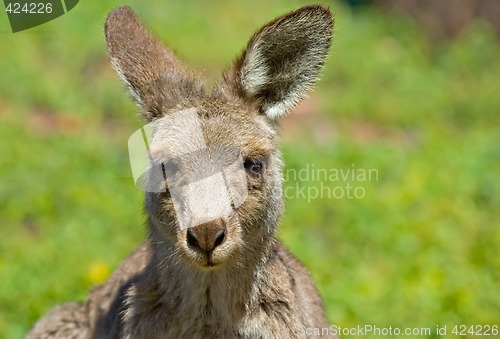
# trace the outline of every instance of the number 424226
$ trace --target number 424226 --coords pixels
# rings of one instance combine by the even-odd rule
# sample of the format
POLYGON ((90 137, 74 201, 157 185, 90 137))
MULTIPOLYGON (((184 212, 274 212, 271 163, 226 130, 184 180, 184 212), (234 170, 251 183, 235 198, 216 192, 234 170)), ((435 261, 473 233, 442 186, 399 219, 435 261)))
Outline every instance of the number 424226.
POLYGON ((474 336, 488 336, 492 335, 496 336, 499 332, 499 328, 497 324, 492 326, 488 325, 473 325, 469 326, 463 325, 455 325, 452 331, 452 334, 459 336, 471 335, 474 336))
POLYGON ((9 3, 6 9, 6 13, 19 14, 23 13, 30 14, 48 14, 52 13, 52 3, 24 3, 21 7, 21 3, 9 3))

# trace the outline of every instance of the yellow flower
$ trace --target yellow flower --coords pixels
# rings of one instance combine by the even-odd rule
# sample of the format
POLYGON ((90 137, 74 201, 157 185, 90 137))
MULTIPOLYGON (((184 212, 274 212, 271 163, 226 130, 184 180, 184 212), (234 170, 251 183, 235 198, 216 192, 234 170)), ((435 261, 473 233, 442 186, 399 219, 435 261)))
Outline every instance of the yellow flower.
POLYGON ((107 264, 103 262, 97 261, 98 262, 94 262, 90 265, 88 277, 92 284, 100 284, 106 281, 110 274, 110 269, 107 264))

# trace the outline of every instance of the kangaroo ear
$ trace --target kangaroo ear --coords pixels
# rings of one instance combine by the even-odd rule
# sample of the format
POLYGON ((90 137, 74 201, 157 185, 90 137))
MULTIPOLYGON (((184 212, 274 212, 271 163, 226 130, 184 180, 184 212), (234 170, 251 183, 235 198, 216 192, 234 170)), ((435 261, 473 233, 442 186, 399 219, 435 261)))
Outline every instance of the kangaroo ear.
POLYGON ((263 113, 273 119, 281 116, 288 112, 301 100, 313 86, 326 59, 331 42, 333 26, 333 19, 329 9, 320 5, 309 5, 284 15, 267 24, 254 34, 242 55, 229 70, 225 72, 223 76, 222 89, 225 93, 229 92, 245 99, 255 102, 263 113))
POLYGON ((136 102, 141 106, 143 115, 149 120, 162 116, 166 109, 174 107, 181 101, 196 95, 200 95, 204 89, 201 81, 197 80, 167 47, 159 42, 142 24, 132 10, 128 7, 119 7, 112 11, 107 18, 105 25, 105 36, 109 54, 113 67, 129 89, 136 102))

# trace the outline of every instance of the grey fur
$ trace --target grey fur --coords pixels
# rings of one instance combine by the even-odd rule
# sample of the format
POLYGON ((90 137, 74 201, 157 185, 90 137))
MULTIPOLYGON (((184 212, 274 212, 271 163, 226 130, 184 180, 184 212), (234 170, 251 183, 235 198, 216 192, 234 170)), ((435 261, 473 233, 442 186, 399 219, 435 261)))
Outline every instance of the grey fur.
MULTIPOLYGON (((258 159, 263 165, 260 173, 247 172, 248 198, 233 214, 201 226, 194 235, 204 242, 199 244, 203 251, 193 249, 187 242, 187 230, 181 230, 177 225, 169 193, 145 193, 145 208, 148 218, 148 240, 120 265, 105 284, 93 289, 85 305, 69 304, 56 308, 37 323, 27 338, 256 338, 304 338, 303 329, 329 328, 324 315, 322 302, 306 269, 277 241, 275 234, 283 208, 282 187, 282 163, 277 146, 277 135, 273 119, 286 113, 304 97, 315 81, 327 55, 332 34, 333 20, 329 10, 321 5, 310 5, 279 17, 259 30, 251 39, 244 53, 224 74, 221 80, 209 94, 204 91, 203 83, 178 60, 172 52, 147 31, 129 7, 116 8, 108 17, 105 31, 109 54, 114 67, 129 88, 145 119, 153 120, 180 109, 196 106, 206 145, 222 145, 240 148, 243 159, 258 159), (224 240, 214 246, 214 238, 223 227, 227 232, 224 240)), ((203 171, 195 163, 184 166, 189 171, 203 171)), ((161 139, 155 145, 161 151, 161 139)))

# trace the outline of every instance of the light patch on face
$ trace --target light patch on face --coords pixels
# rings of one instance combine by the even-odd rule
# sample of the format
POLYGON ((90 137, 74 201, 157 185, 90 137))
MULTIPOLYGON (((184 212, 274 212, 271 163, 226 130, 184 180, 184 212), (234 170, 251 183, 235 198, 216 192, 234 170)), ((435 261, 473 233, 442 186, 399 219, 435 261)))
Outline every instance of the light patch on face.
POLYGON ((206 223, 219 218, 227 216, 232 212, 230 197, 223 175, 219 172, 204 179, 173 189, 172 198, 177 217, 178 222, 181 229, 185 229, 206 223))
POLYGON ((152 122, 134 133, 129 140, 129 152, 132 171, 137 186, 147 192, 164 192, 168 190, 171 196, 178 223, 181 229, 197 226, 229 215, 246 200, 248 194, 246 176, 240 149, 232 147, 224 147, 216 145, 207 147, 195 107, 173 113, 152 122))

